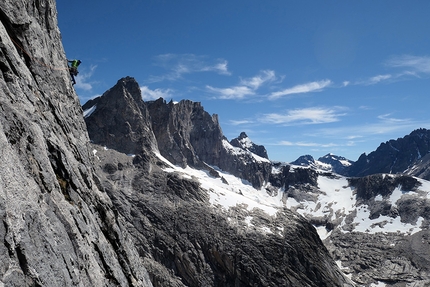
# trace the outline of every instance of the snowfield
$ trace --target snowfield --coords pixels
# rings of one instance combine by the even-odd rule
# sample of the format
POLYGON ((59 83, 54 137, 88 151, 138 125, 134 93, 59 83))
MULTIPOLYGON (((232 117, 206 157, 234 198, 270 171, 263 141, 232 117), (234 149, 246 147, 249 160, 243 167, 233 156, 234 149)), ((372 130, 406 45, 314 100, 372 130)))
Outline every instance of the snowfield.
MULTIPOLYGON (((342 227, 346 224, 345 219, 347 215, 353 216, 352 230, 347 231, 340 229, 344 232, 356 231, 365 233, 394 232, 408 234, 413 234, 420 231, 424 220, 421 216, 415 224, 402 223, 399 216, 395 218, 382 215, 375 219, 369 219, 369 206, 363 204, 358 206, 354 191, 348 184, 347 178, 341 176, 329 177, 320 174, 318 178, 318 187, 321 192, 316 201, 303 201, 299 202, 292 197, 288 197, 285 204, 282 200, 284 193, 284 189, 279 189, 276 196, 269 195, 266 191, 267 185, 258 190, 252 187, 250 183, 214 167, 219 173, 222 178, 215 178, 206 171, 198 170, 189 167, 183 168, 171 164, 159 154, 156 155, 170 166, 165 171, 178 173, 185 177, 199 181, 201 185, 210 195, 210 202, 213 206, 225 209, 240 205, 245 207, 250 211, 257 208, 273 217, 280 208, 286 207, 295 210, 300 214, 306 217, 323 217, 341 223, 337 226, 342 227)), ((422 185, 417 191, 403 192, 397 187, 390 196, 389 200, 394 206, 399 198, 407 194, 423 197, 428 197, 430 189, 430 182, 418 178, 422 185)), ((326 239, 331 234, 322 226, 317 226, 316 229, 322 240, 326 239)), ((382 196, 377 196, 374 201, 383 200, 382 196)), ((271 231, 260 230, 267 233, 271 231)), ((273 169, 275 173, 280 171, 273 169)), ((249 218, 247 223, 251 224, 249 218)))

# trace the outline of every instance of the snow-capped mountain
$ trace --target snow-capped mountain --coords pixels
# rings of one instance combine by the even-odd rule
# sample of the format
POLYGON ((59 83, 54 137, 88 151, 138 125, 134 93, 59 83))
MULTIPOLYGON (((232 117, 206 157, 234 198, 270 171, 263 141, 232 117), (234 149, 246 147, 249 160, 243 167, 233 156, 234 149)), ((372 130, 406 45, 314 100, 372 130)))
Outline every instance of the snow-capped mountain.
POLYGON ((340 270, 320 240, 314 227, 303 217, 280 204, 284 195, 279 186, 308 181, 308 171, 289 173, 289 165, 273 163, 265 157, 265 149, 256 145, 243 133, 231 143, 223 136, 216 115, 210 116, 199 103, 184 100, 177 103, 167 103, 162 99, 145 103, 138 94, 139 86, 133 78, 128 77, 121 80, 101 97, 83 106, 89 133, 93 141, 93 153, 99 177, 99 185, 117 206, 119 213, 130 222, 128 228, 143 252, 148 271, 158 286, 180 286, 176 282, 183 282, 187 286, 354 286, 340 270), (120 125, 127 127, 122 132, 120 125), (129 140, 120 145, 118 151, 118 143, 129 140))
POLYGON ((304 167, 311 167, 320 170, 333 172, 339 174, 344 174, 346 169, 353 164, 353 161, 347 159, 341 156, 338 156, 330 153, 316 160, 310 155, 301 156, 293 162, 291 162, 292 165, 296 165, 304 167))

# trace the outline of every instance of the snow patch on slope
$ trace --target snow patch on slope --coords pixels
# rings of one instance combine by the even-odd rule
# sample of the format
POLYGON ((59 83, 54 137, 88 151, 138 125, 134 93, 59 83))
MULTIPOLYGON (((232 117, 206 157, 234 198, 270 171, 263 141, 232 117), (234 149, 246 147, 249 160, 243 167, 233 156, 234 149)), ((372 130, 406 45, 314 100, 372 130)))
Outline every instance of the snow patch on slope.
POLYGON ((87 109, 84 112, 83 110, 83 114, 84 118, 86 118, 90 116, 91 116, 91 115, 96 109, 96 105, 92 106, 91 108, 87 109))
MULTIPOLYGON (((415 224, 401 222, 400 215, 395 218, 382 215, 375 219, 369 219, 370 211, 369 206, 365 204, 357 205, 356 195, 353 188, 349 186, 347 178, 340 176, 327 176, 320 174, 317 181, 319 192, 315 201, 305 200, 299 202, 294 198, 288 197, 285 205, 283 201, 284 189, 279 189, 276 196, 272 196, 267 193, 265 187, 254 189, 250 183, 214 167, 220 173, 220 178, 211 176, 208 171, 194 169, 189 167, 183 168, 173 165, 157 153, 157 156, 170 166, 164 170, 168 172, 177 172, 190 179, 199 180, 201 187, 210 194, 210 203, 214 206, 220 207, 227 210, 236 206, 245 206, 248 211, 258 208, 273 217, 280 208, 286 207, 295 210, 306 218, 324 218, 337 224, 343 232, 350 232, 355 231, 367 233, 388 232, 396 232, 410 234, 420 231, 424 220, 421 216, 415 224), (349 216, 349 222, 345 221, 349 216)), ((422 185, 416 191, 402 192, 400 187, 396 188, 388 199, 379 195, 375 197, 375 201, 389 200, 393 206, 404 194, 427 197, 430 190, 430 182, 418 179, 422 185)), ((317 231, 322 241, 332 234, 323 226, 316 226, 317 231)), ((247 225, 252 226, 251 219, 248 217, 247 225)), ((269 229, 259 231, 269 233, 269 229)), ((280 171, 273 169, 275 173, 280 171)))
POLYGON ((199 181, 203 189, 207 190, 210 196, 210 202, 212 205, 221 207, 227 209, 239 205, 246 205, 248 210, 259 208, 269 215, 274 216, 279 208, 283 206, 281 199, 282 199, 282 192, 279 192, 277 197, 273 197, 268 194, 264 188, 258 190, 252 187, 250 183, 218 169, 217 170, 222 178, 212 177, 207 171, 194 169, 190 167, 182 168, 171 164, 163 157, 159 154, 156 155, 171 167, 163 169, 168 172, 178 172, 185 176, 199 181), (224 183, 222 179, 223 177, 228 184, 224 183))
POLYGON ((271 161, 265 158, 259 156, 251 152, 238 147, 235 147, 228 142, 227 140, 223 139, 222 141, 224 148, 230 152, 232 154, 240 156, 244 156, 249 155, 253 157, 257 162, 268 162, 270 163, 271 161))

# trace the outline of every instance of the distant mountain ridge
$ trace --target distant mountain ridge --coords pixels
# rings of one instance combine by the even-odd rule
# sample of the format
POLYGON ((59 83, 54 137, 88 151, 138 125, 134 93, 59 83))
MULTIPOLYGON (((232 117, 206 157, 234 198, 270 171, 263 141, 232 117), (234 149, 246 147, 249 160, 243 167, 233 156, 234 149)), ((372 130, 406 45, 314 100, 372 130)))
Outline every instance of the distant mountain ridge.
POLYGON ((305 155, 300 157, 296 160, 290 163, 293 165, 296 165, 306 167, 312 167, 316 169, 326 171, 330 171, 339 174, 344 174, 346 169, 350 167, 354 162, 343 157, 339 156, 330 153, 316 160, 310 155, 305 155))
POLYGON ((356 162, 340 156, 328 154, 316 160, 310 155, 301 156, 290 164, 306 167, 311 167, 322 170, 331 171, 344 176, 364 176, 381 173, 396 174, 406 174, 430 180, 430 130, 420 128, 401 138, 394 140, 393 139, 381 144, 376 150, 368 154, 363 153, 356 162))
POLYGON ((355 162, 346 170, 345 175, 352 176, 364 176, 379 173, 388 173, 392 174, 401 173, 406 173, 419 176, 425 179, 430 179, 430 174, 422 167, 429 167, 429 159, 428 155, 430 151, 430 130, 421 128, 411 132, 410 134, 396 140, 390 140, 384 143, 381 143, 377 149, 367 155, 363 153, 356 162, 355 162), (415 168, 414 165, 420 165, 422 168, 415 168))

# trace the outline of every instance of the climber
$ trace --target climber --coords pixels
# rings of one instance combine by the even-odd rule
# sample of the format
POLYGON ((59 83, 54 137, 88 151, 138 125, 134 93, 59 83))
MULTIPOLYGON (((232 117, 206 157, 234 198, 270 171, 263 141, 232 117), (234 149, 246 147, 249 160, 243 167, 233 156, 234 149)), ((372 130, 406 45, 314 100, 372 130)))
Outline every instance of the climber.
POLYGON ((67 60, 69 64, 70 63, 72 64, 69 66, 69 70, 72 82, 72 85, 75 85, 76 83, 75 78, 73 78, 79 74, 77 67, 81 64, 81 62, 80 60, 67 60))

